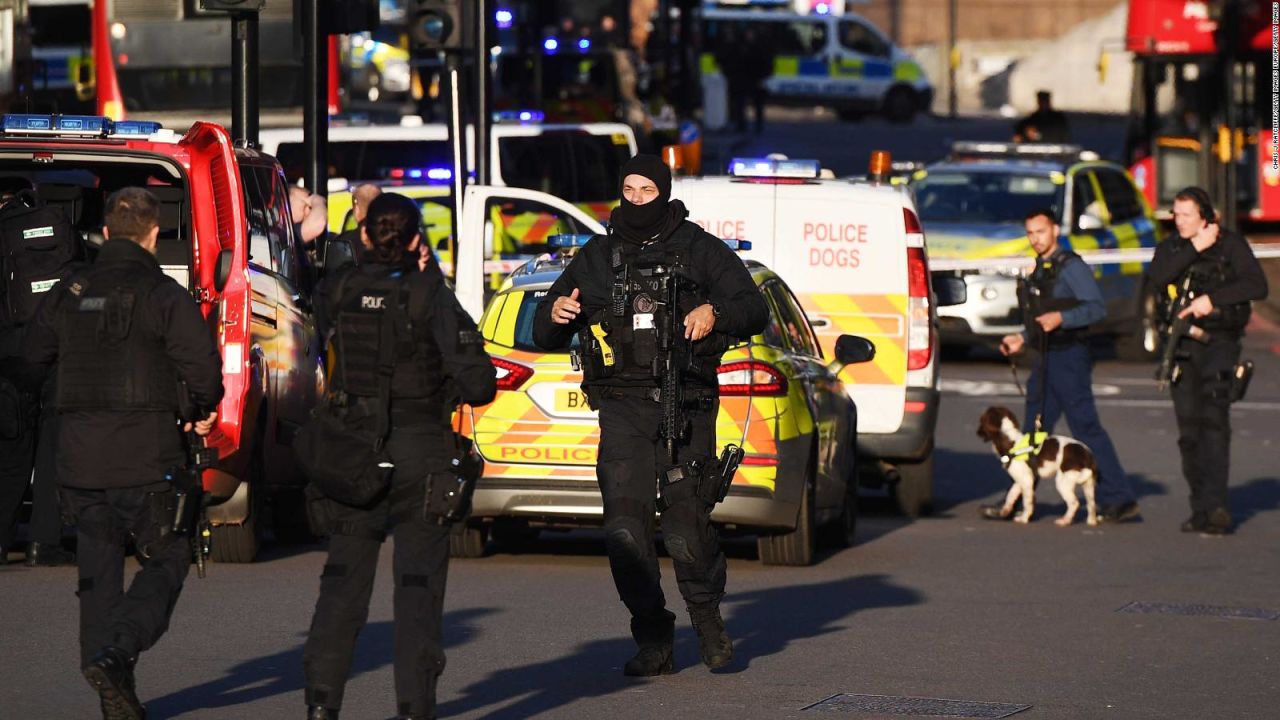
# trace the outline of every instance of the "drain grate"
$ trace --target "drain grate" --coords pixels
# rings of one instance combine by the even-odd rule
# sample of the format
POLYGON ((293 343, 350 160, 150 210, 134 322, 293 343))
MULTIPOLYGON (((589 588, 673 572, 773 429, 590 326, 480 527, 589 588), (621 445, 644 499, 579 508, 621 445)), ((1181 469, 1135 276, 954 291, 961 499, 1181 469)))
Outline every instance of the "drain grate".
POLYGON ((1004 718, 1032 707, 1027 705, 930 698, 853 694, 838 694, 802 709, 806 711, 855 713, 873 713, 912 716, 958 718, 1004 718))
POLYGON ((1118 612, 1138 614, 1164 614, 1185 616, 1214 617, 1233 619, 1268 620, 1280 619, 1280 612, 1263 608, 1236 608, 1197 604, 1164 603, 1154 602, 1132 602, 1120 608, 1118 612))

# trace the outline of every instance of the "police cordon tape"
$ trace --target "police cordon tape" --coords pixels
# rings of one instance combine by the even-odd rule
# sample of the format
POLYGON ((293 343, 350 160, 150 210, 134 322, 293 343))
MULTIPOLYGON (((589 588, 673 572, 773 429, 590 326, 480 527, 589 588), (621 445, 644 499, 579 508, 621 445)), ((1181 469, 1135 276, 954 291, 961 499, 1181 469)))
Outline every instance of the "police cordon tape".
MULTIPOLYGON (((1034 257, 1027 255, 971 259, 947 258, 929 258, 929 271, 990 270, 1014 269, 1028 272, 1034 267, 1034 257)), ((1087 264, 1094 265, 1120 264, 1138 262, 1145 263, 1150 261, 1154 253, 1154 248, 1142 248, 1138 249, 1106 249, 1080 251, 1080 256, 1087 264)), ((1261 244, 1249 243, 1254 255, 1259 259, 1280 258, 1280 244, 1261 244)))

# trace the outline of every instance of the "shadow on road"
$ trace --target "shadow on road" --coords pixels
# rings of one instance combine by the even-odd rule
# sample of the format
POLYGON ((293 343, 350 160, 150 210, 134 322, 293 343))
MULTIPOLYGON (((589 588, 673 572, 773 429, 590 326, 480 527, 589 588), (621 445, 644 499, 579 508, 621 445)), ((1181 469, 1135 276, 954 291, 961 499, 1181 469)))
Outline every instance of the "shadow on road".
MULTIPOLYGON (((725 605, 726 622, 735 641, 735 661, 726 671, 731 673, 745 670, 753 660, 780 653, 793 642, 845 629, 844 621, 862 610, 918 604, 923 601, 922 593, 890 583, 885 575, 871 575, 805 585, 794 585, 728 595, 725 605), (778 614, 785 607, 787 622, 778 622, 778 614)), ((615 694, 646 681, 626 678, 621 673, 621 665, 636 651, 631 638, 617 637, 584 643, 572 654, 547 661, 494 671, 486 678, 461 689, 459 697, 439 706, 440 717, 482 712, 485 718, 513 720, 539 716, 583 699, 615 694)), ((697 640, 692 628, 684 627, 677 631, 677 660, 697 657, 697 640)), ((700 672, 701 668, 684 665, 676 669, 683 672, 700 672)))
POLYGON ((1229 501, 1236 525, 1242 525, 1257 515, 1267 511, 1280 510, 1280 479, 1272 478, 1257 478, 1244 485, 1229 488, 1229 501))
MULTIPOLYGON (((288 650, 245 661, 229 668, 222 677, 146 702, 149 718, 166 718, 200 710, 232 707, 287 693, 298 693, 298 716, 304 713, 302 693, 305 684, 302 670, 303 643, 288 650)), ((350 678, 390 665, 393 655, 394 624, 390 621, 368 623, 361 633, 356 645, 350 678)), ((444 613, 445 648, 460 646, 476 634, 475 621, 493 612, 492 608, 469 608, 444 613)), ((395 698, 388 697, 385 704, 392 705, 395 698)))

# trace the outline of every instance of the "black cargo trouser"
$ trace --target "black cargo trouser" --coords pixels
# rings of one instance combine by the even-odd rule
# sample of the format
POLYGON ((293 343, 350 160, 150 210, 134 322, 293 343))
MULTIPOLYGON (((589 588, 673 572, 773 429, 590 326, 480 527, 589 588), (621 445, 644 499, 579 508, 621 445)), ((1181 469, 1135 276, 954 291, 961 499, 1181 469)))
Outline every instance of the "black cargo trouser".
POLYGON ((32 489, 32 510, 28 528, 28 540, 55 547, 62 541, 62 523, 58 495, 58 487, 54 472, 54 460, 56 417, 50 393, 45 392, 46 402, 40 403, 33 396, 21 395, 23 421, 16 428, 20 431, 16 437, 0 439, 0 547, 11 549, 16 538, 16 528, 22 501, 29 484, 32 489))
POLYGON ((371 508, 359 509, 325 500, 333 518, 328 554, 321 578, 321 588, 303 656, 307 704, 340 709, 358 634, 365 624, 381 545, 389 525, 395 537, 393 560, 394 672, 398 714, 434 717, 437 681, 444 668, 442 617, 449 556, 449 526, 428 522, 423 515, 428 471, 441 471, 447 464, 448 433, 433 427, 393 427, 386 448, 395 466, 390 493, 371 508))
POLYGON ((114 646, 134 657, 153 646, 166 630, 192 561, 189 538, 169 533, 176 493, 167 482, 132 488, 97 490, 62 487, 63 501, 77 525, 79 585, 81 662, 83 666, 104 646, 114 646), (126 545, 132 540, 142 567, 125 592, 123 585, 126 545))
MULTIPOLYGON (((633 616, 633 629, 639 641, 645 625, 660 625, 671 620, 663 594, 654 543, 655 500, 658 475, 669 468, 665 447, 658 435, 661 418, 661 404, 632 392, 622 393, 598 387, 592 390, 592 401, 599 409, 600 437, 597 473, 604 504, 605 532, 611 572, 620 597, 633 616)), ((710 520, 712 505, 694 496, 674 504, 660 514, 665 548, 672 559, 680 593, 693 614, 716 608, 725 591, 726 567, 717 532, 710 520)), ((710 406, 686 411, 691 421, 689 437, 679 448, 677 461, 701 460, 705 464, 713 459, 715 447, 715 422, 719 400, 711 399, 710 406)))
POLYGON ((1218 509, 1228 509, 1228 484, 1230 453, 1230 406, 1231 374, 1241 354, 1240 340, 1224 330, 1206 344, 1184 340, 1178 350, 1188 357, 1178 361, 1181 371, 1179 382, 1171 388, 1179 433, 1178 443, 1181 454, 1183 473, 1190 490, 1190 502, 1193 512, 1209 514, 1218 509))

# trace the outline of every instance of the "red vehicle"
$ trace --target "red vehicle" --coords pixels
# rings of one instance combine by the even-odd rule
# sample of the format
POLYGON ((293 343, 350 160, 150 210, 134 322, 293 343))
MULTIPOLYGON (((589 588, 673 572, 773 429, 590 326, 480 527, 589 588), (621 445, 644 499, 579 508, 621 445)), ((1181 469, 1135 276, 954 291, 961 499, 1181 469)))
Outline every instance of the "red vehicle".
POLYGON ((1271 3, 1258 0, 1130 0, 1125 48, 1134 53, 1135 87, 1128 146, 1131 173, 1153 207, 1167 212, 1178 189, 1193 184, 1208 188, 1227 223, 1234 224, 1237 218, 1258 221, 1280 221, 1280 167, 1273 165, 1276 154, 1271 125, 1271 3))
POLYGON ((225 393, 210 442, 219 451, 220 463, 204 475, 205 489, 215 499, 209 515, 214 526, 213 559, 246 563, 255 557, 268 515, 278 535, 305 532, 301 485, 288 445, 293 433, 307 418, 324 386, 323 368, 289 209, 286 179, 274 158, 233 144, 223 126, 198 121, 182 137, 151 122, 118 121, 92 116, 6 115, 0 138, 0 177, 24 177, 46 203, 60 205, 68 214, 90 258, 101 244, 105 196, 123 186, 146 186, 162 201, 157 256, 163 270, 190 291, 208 320, 222 356, 225 393))

